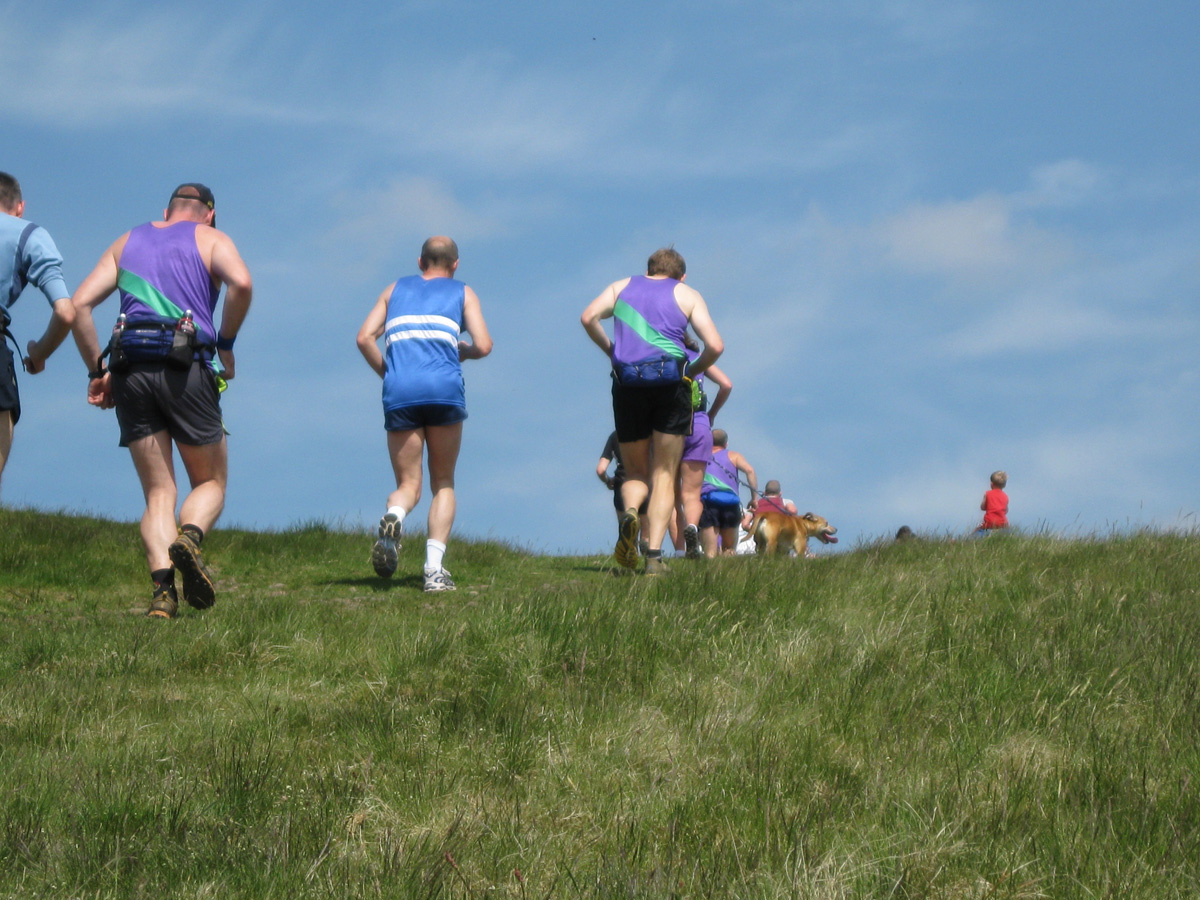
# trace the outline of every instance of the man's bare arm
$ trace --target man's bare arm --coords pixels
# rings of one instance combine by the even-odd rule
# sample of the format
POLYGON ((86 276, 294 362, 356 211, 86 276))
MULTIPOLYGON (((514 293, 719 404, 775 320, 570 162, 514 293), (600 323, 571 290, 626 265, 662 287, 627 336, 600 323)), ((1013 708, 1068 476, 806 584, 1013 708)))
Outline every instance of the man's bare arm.
POLYGON ((469 286, 465 286, 463 316, 465 329, 471 337, 471 343, 459 341, 459 361, 470 359, 481 359, 489 355, 493 347, 493 343, 482 313, 480 301, 474 291, 469 286))
POLYGON ((730 461, 740 470, 746 474, 747 480, 754 497, 758 497, 757 477, 754 469, 745 458, 739 453, 732 450, 729 454, 730 461))
POLYGON ((71 299, 74 316, 72 330, 75 342, 89 372, 97 367, 101 348, 93 317, 93 310, 116 290, 119 270, 118 261, 128 235, 124 235, 106 250, 95 267, 77 288, 71 299))
MULTIPOLYGON (((210 259, 211 273, 223 283, 227 288, 217 337, 230 341, 237 337, 251 304, 253 287, 249 271, 232 240, 222 232, 216 230, 210 259)), ((235 357, 233 349, 218 349, 226 380, 231 379, 236 375, 235 357)))
POLYGON ((704 299, 698 292, 681 282, 675 289, 676 303, 688 318, 697 336, 704 344, 704 348, 699 357, 687 366, 686 374, 693 376, 708 369, 722 355, 724 348, 723 341, 710 315, 704 299))
POLYGON ((384 333, 388 301, 394 287, 394 282, 380 294, 358 333, 356 340, 357 345, 364 358, 374 371, 382 378, 385 371, 383 356, 377 342, 384 333))
POLYGON ((714 365, 708 368, 705 377, 718 385, 718 390, 715 398, 708 412, 710 423, 714 421, 718 411, 722 408, 731 393, 733 385, 731 381, 725 373, 714 365))
POLYGON ((26 367, 31 374, 38 374, 44 370, 46 359, 57 349, 72 330, 75 317, 74 307, 69 297, 58 298, 53 304, 51 317, 45 331, 39 340, 30 340, 27 345, 26 367))
POLYGON ((611 356, 614 345, 601 324, 601 320, 612 317, 616 302, 619 294, 629 282, 628 278, 610 285, 585 308, 581 317, 581 322, 590 339, 607 355, 611 356))

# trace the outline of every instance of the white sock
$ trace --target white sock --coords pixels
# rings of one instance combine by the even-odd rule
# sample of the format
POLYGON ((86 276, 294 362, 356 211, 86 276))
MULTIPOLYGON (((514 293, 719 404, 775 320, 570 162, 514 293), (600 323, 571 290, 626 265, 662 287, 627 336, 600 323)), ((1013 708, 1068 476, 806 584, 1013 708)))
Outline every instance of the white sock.
POLYGON ((426 556, 425 569, 431 571, 436 571, 441 569, 444 555, 447 549, 445 544, 435 540, 429 539, 426 546, 426 556))
POLYGON ((386 513, 397 517, 398 521, 402 523, 406 514, 403 508, 398 506, 392 506, 387 509, 386 513))

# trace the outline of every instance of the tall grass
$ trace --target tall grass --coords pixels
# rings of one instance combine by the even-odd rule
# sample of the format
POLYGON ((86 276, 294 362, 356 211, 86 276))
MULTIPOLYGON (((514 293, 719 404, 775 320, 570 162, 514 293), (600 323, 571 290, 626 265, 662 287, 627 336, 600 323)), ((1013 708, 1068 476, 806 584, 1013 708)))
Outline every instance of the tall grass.
POLYGON ((149 592, 134 524, 0 510, 0 895, 15 897, 348 897, 1179 898, 1200 896, 1198 599, 1200 544, 1193 536, 1138 534, 1072 542, 1037 536, 870 546, 823 560, 676 561, 663 579, 619 577, 605 557, 540 558, 493 543, 454 542, 447 560, 461 589, 450 596, 420 593, 420 540, 409 540, 391 583, 373 577, 367 558, 371 539, 312 524, 279 534, 214 531, 205 548, 218 576, 218 606, 168 622, 142 619, 149 592))

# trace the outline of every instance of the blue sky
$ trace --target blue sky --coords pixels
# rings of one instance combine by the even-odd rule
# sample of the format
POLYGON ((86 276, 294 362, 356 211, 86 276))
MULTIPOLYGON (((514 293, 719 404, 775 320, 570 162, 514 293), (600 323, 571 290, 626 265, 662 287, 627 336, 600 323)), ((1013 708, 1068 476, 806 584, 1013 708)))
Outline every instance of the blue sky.
MULTIPOLYGON (((672 243, 688 258, 689 283, 706 297, 728 349, 719 364, 735 384, 719 423, 764 479, 779 478, 787 496, 841 528, 842 547, 892 534, 899 526, 950 534, 973 527, 990 471, 1007 469, 1014 525, 1072 535, 1145 527, 1194 528, 1196 507, 1200 197, 1200 7, 1188 2, 1065 4, 923 0, 640 3, 361 3, 46 3, 0 3, 0 123, 6 136, 0 167, 22 180, 29 219, 46 225, 60 246, 73 289, 118 234, 160 214, 177 182, 202 180, 216 192, 219 225, 235 239, 255 278, 255 302, 238 344, 238 374, 223 402, 230 431, 231 483, 223 525, 277 529, 316 519, 354 528, 375 523, 391 485, 376 379, 353 344, 357 328, 385 284, 412 271, 424 236, 448 232, 461 245, 460 277, 478 292, 496 345, 491 358, 466 364, 469 417, 460 464, 457 532, 548 552, 606 552, 615 536, 611 502, 592 472, 612 422, 605 361, 578 324, 581 309, 611 281, 641 271, 651 250, 672 243)), ((4 480, 4 504, 137 519, 141 496, 112 414, 86 407, 84 366, 68 343, 40 376, 20 378, 25 411, 4 480)), ((13 311, 22 342, 45 327, 45 301, 28 291, 13 311)), ((115 297, 98 310, 102 325, 116 317, 115 297)))

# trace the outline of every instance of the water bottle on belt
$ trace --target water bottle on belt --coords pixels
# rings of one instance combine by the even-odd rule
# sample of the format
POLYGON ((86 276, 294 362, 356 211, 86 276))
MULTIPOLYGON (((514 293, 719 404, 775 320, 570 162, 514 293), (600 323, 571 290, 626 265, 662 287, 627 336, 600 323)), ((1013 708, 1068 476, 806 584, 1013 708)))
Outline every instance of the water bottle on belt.
POLYGON ((182 369, 189 369, 195 357, 195 336, 196 330, 192 313, 190 309, 177 321, 168 362, 173 366, 182 369))
POLYGON ((101 355, 97 371, 103 372, 103 360, 105 355, 109 355, 108 371, 119 374, 129 371, 130 365, 122 344, 122 336, 126 326, 126 314, 120 313, 117 318, 107 350, 101 355))

